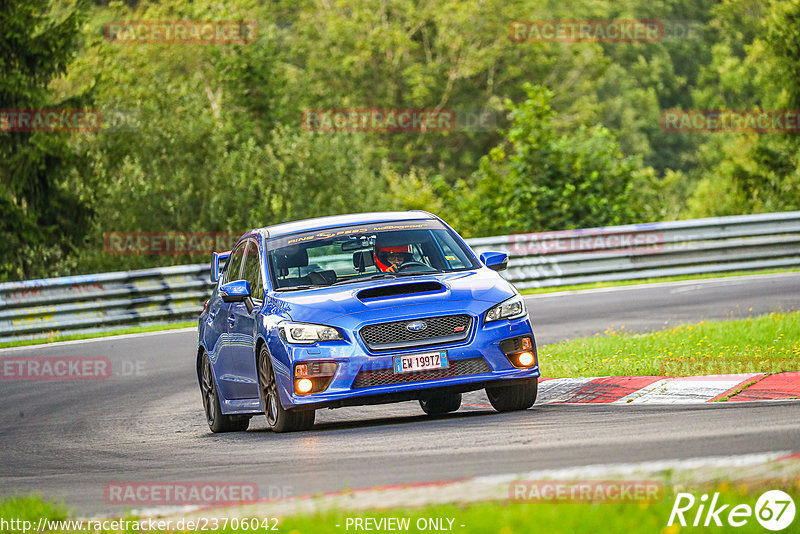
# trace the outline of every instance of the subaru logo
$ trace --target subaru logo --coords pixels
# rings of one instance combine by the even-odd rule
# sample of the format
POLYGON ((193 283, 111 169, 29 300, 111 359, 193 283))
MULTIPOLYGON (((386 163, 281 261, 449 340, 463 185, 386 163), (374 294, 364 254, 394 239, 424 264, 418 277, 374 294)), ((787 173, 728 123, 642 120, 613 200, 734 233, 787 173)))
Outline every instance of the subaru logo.
POLYGON ((409 322, 406 326, 407 329, 412 332, 422 332, 427 328, 427 324, 423 321, 415 321, 413 322, 409 322))

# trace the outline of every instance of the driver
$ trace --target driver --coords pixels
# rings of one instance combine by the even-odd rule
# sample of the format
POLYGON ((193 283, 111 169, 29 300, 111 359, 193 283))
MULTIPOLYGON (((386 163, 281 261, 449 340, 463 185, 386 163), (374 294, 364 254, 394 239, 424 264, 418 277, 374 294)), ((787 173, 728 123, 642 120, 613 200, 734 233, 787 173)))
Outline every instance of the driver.
POLYGON ((390 246, 376 246, 374 251, 375 263, 378 269, 383 272, 396 272, 404 263, 412 261, 413 257, 412 249, 412 245, 390 246))

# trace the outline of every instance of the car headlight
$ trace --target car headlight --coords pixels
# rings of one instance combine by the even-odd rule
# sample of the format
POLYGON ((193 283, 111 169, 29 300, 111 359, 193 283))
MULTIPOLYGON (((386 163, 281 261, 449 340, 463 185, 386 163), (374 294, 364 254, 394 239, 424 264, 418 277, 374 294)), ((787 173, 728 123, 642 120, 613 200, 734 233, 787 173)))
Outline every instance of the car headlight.
POLYGON ((489 322, 504 319, 514 319, 526 316, 527 312, 522 296, 517 295, 495 306, 486 312, 485 318, 485 322, 489 322))
POLYGON ((336 329, 332 327, 320 325, 294 322, 287 322, 279 324, 279 326, 287 342, 297 344, 311 344, 320 341, 325 341, 342 340, 343 338, 340 332, 336 329))

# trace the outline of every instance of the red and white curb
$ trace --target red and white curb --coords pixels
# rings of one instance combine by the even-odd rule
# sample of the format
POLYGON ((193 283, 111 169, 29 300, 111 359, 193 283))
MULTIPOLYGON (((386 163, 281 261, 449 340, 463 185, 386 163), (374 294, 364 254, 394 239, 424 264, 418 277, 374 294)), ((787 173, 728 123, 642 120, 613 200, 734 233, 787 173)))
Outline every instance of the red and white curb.
MULTIPOLYGON (((604 403, 623 404, 691 404, 718 401, 737 401, 800 400, 800 372, 787 372, 771 375, 756 373, 678 377, 642 376, 589 377, 583 378, 539 378, 539 390, 536 405, 604 403)), ((483 390, 465 394, 462 406, 477 408, 492 408, 483 390)))
POLYGON ((787 372, 769 375, 756 373, 679 377, 639 376, 586 378, 540 379, 538 404, 569 403, 661 404, 686 404, 725 400, 732 401, 755 401, 800 399, 800 372, 787 372))

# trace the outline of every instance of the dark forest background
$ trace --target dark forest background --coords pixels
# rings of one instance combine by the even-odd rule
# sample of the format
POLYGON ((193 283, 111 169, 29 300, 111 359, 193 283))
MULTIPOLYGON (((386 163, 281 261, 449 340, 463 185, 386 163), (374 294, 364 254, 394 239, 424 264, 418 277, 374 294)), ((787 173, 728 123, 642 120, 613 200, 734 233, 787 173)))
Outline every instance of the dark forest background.
POLYGON ((658 123, 663 109, 800 109, 800 1, 709 0, 528 2, 509 0, 461 1, 180 1, 48 2, 41 0, 5 0, 0 15, 0 109, 85 108, 103 112, 104 128, 89 132, 0 132, 0 235, 5 249, 0 261, 0 281, 206 261, 198 256, 118 256, 104 252, 104 233, 142 231, 241 231, 278 222, 339 213, 392 209, 425 209, 440 215, 467 237, 712 216, 800 209, 800 143, 796 134, 668 133, 658 123), (480 127, 444 132, 312 132, 301 128, 301 113, 308 108, 440 108, 492 117, 480 127), (508 38, 510 22, 522 19, 656 19, 664 22, 665 38, 655 43, 517 43, 508 38), (126 20, 257 21, 258 37, 249 44, 138 44, 110 41, 102 34, 105 23, 126 20))

